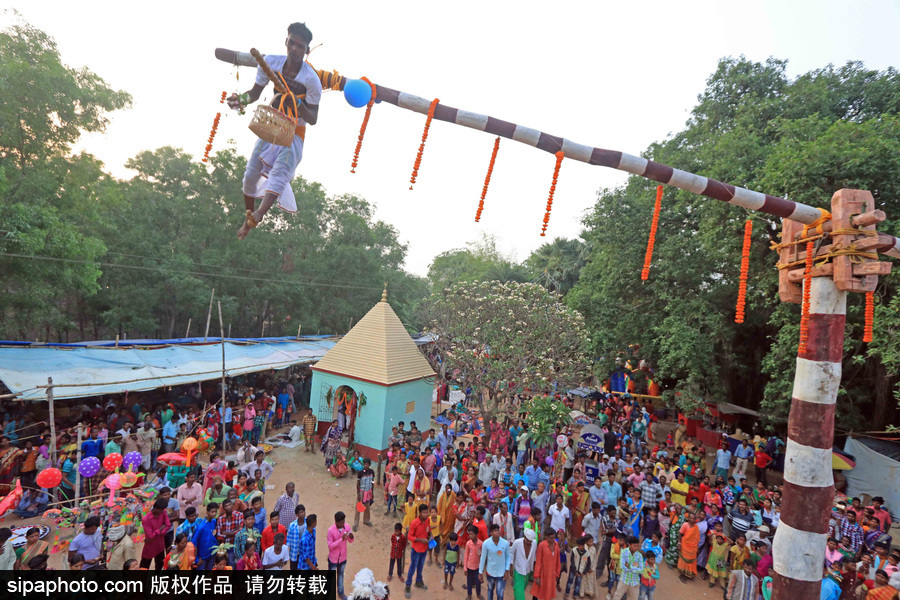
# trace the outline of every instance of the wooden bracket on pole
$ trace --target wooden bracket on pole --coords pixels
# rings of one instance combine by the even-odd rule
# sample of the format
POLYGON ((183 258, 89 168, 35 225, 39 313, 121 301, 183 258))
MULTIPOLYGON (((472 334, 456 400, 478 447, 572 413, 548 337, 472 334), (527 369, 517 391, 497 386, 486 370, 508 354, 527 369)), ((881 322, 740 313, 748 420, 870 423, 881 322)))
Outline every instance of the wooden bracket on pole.
MULTIPOLYGON (((844 235, 839 232, 855 228, 851 217, 865 213, 873 213, 875 209, 874 196, 866 190, 840 189, 832 196, 832 218, 834 230, 840 234, 833 236, 833 249, 837 250, 849 247, 858 241, 856 235, 844 235)), ((869 275, 856 276, 853 271, 854 265, 878 262, 871 259, 860 256, 841 255, 833 258, 834 268, 834 280, 838 290, 854 292, 870 292, 875 291, 878 281, 878 276, 873 274, 869 275)), ((857 228, 862 230, 875 231, 875 222, 857 228)))
MULTIPOLYGON (((851 230, 875 231, 877 223, 883 222, 886 217, 883 211, 875 209, 874 197, 867 190, 841 189, 832 196, 832 219, 821 226, 820 230, 825 232, 826 238, 821 240, 816 250, 816 260, 838 251, 852 249, 856 254, 839 254, 822 260, 812 268, 812 277, 832 277, 839 290, 853 292, 870 292, 876 289, 879 275, 891 273, 892 263, 876 261, 859 253, 883 252, 886 247, 892 247, 893 241, 888 236, 855 233, 851 230)), ((782 301, 799 304, 802 300, 802 283, 804 276, 805 244, 794 244, 779 249, 779 263, 796 265, 779 270, 779 295, 782 301)), ((784 218, 782 222, 782 243, 798 242, 803 232, 803 223, 784 218)), ((816 235, 811 230, 808 235, 816 235)))

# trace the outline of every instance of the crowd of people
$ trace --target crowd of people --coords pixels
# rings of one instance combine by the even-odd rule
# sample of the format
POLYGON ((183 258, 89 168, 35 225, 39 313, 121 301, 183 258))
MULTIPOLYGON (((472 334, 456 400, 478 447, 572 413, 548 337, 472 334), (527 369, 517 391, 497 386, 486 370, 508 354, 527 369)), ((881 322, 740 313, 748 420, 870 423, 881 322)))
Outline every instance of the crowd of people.
MULTIPOLYGON (((507 580, 516 599, 551 600, 557 596, 653 599, 661 571, 674 570, 682 583, 700 580, 730 600, 757 600, 771 583, 773 572, 772 541, 780 522, 781 490, 768 482, 767 472, 784 445, 777 437, 745 439, 733 453, 724 436, 714 455, 680 429, 656 439, 650 433, 658 430, 651 410, 626 395, 620 398, 607 397, 599 403, 596 424, 601 427, 603 452, 584 452, 569 443, 574 432, 557 427, 567 443, 537 448, 530 445, 528 427, 514 419, 501 423, 492 418, 484 427, 484 434, 460 443, 446 425, 423 434, 413 422, 407 431, 401 422, 392 433, 384 482, 385 515, 398 517, 391 539, 388 577, 404 576, 405 594, 410 598, 412 586, 427 589, 422 572, 431 564, 443 569, 442 588, 453 590, 456 571, 459 567, 467 598, 482 598, 482 585, 502 599, 507 580)), ((857 497, 834 505, 827 559, 823 567, 823 600, 887 600, 895 597, 900 586, 900 550, 891 550, 891 517, 878 495, 865 507, 857 497)))
MULTIPOLYGON (((263 389, 233 386, 225 405, 205 412, 193 405, 181 410, 172 404, 92 407, 85 422, 80 459, 137 451, 142 457, 137 488, 154 491, 143 505, 139 529, 87 512, 67 550, 69 569, 156 569, 197 570, 317 569, 316 542, 318 516, 309 512, 292 482, 274 499, 265 489, 274 469, 258 446, 265 430, 289 427, 286 439, 305 442, 305 452, 322 452, 332 477, 354 476, 357 506, 352 522, 343 511, 329 515, 327 567, 338 572, 338 597, 345 599, 343 576, 348 550, 360 527, 371 527, 376 498, 384 501, 384 515, 392 518, 387 579, 401 578, 407 599, 416 588, 427 591, 430 567, 439 571, 432 583, 452 592, 459 586, 468 599, 502 598, 508 583, 516 600, 551 600, 558 597, 653 599, 660 577, 671 571, 683 583, 700 580, 730 600, 758 600, 772 575, 772 539, 780 523, 781 490, 766 475, 782 446, 772 439, 744 440, 733 453, 724 438, 713 455, 680 429, 663 436, 651 409, 627 395, 603 398, 593 409, 602 434, 599 446, 582 450, 571 426, 558 426, 552 442, 537 448, 526 424, 512 417, 490 418, 475 435, 459 439, 450 427, 399 423, 393 428, 378 478, 370 460, 342 449, 343 426, 336 420, 319 439, 315 415, 295 402, 293 386, 283 380, 263 389), (156 467, 159 456, 180 448, 183 440, 202 429, 215 441, 202 462, 186 470, 183 481, 168 482, 172 470, 156 467), (235 461, 223 460, 225 452, 235 452, 235 461)), ((875 496, 866 507, 858 497, 835 503, 823 575, 823 600, 892 600, 900 586, 900 551, 891 550, 891 518, 882 498, 875 496)), ((49 490, 35 488, 36 475, 46 464, 47 432, 20 415, 6 415, 6 422, 35 428, 34 439, 19 425, 0 440, 0 461, 13 447, 16 456, 1 483, 10 486, 19 478, 28 490, 15 511, 25 517, 40 515, 47 505, 49 490)), ((11 530, 0 527, 0 569, 46 569, 49 550, 36 528, 27 532, 25 546, 10 548, 11 530)), ((74 501, 75 450, 70 429, 59 434, 59 506, 74 501)), ((81 498, 101 495, 104 470, 82 479, 81 498)))

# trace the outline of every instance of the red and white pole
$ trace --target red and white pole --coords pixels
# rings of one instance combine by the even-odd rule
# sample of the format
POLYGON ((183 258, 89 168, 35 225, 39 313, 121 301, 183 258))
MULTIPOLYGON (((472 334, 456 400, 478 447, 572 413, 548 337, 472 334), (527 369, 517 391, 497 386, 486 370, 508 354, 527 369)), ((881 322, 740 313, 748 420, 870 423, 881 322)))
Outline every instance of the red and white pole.
POLYGON ((829 519, 832 509, 834 488, 831 457, 834 434, 835 403, 841 379, 841 368, 846 312, 846 292, 839 290, 831 277, 816 277, 811 280, 808 343, 805 351, 798 354, 789 420, 785 460, 783 502, 780 523, 775 535, 773 547, 774 571, 773 600, 810 600, 819 598, 825 555, 829 519))

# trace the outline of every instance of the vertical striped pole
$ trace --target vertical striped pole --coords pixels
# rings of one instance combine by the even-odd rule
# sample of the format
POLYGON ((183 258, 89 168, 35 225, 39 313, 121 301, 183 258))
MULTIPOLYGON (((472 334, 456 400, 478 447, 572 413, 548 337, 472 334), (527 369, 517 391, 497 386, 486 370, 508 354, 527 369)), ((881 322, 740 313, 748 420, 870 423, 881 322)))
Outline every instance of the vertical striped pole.
POLYGON ((798 355, 789 420, 785 460, 783 501, 780 525, 777 529, 773 544, 774 576, 773 600, 817 599, 820 593, 829 519, 832 507, 834 489, 831 462, 831 449, 833 444, 835 404, 840 383, 846 308, 846 292, 838 290, 832 277, 816 277, 811 280, 809 335, 807 349, 798 355))

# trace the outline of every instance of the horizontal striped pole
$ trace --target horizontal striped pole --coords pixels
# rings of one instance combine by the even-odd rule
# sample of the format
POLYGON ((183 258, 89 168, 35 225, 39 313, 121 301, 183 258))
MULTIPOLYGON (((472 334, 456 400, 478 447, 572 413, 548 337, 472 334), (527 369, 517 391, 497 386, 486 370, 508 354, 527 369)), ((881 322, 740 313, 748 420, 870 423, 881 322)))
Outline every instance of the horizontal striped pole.
POLYGON ((819 599, 834 489, 831 456, 834 434, 835 405, 841 378, 847 291, 839 291, 832 277, 817 277, 811 279, 808 342, 805 350, 798 354, 788 426, 788 439, 785 451, 783 502, 780 523, 776 530, 773 547, 774 572, 773 600, 819 599))
MULTIPOLYGON (((529 145, 552 154, 562 150, 566 158, 623 171, 747 209, 797 221, 809 225, 822 216, 819 208, 739 187, 681 170, 644 158, 622 152, 583 145, 570 140, 492 117, 451 107, 444 104, 438 104, 434 113, 434 119, 467 127, 529 145)), ((431 100, 374 84, 376 88, 378 100, 424 115, 428 115, 431 100)), ((216 59, 239 66, 257 67, 256 61, 250 53, 217 48, 215 52, 216 59)), ((874 250, 900 259, 900 239, 883 235, 885 243, 874 250)), ((339 75, 334 87, 342 90, 348 78, 339 75)), ((325 81, 333 72, 318 70, 319 78, 325 81)))

